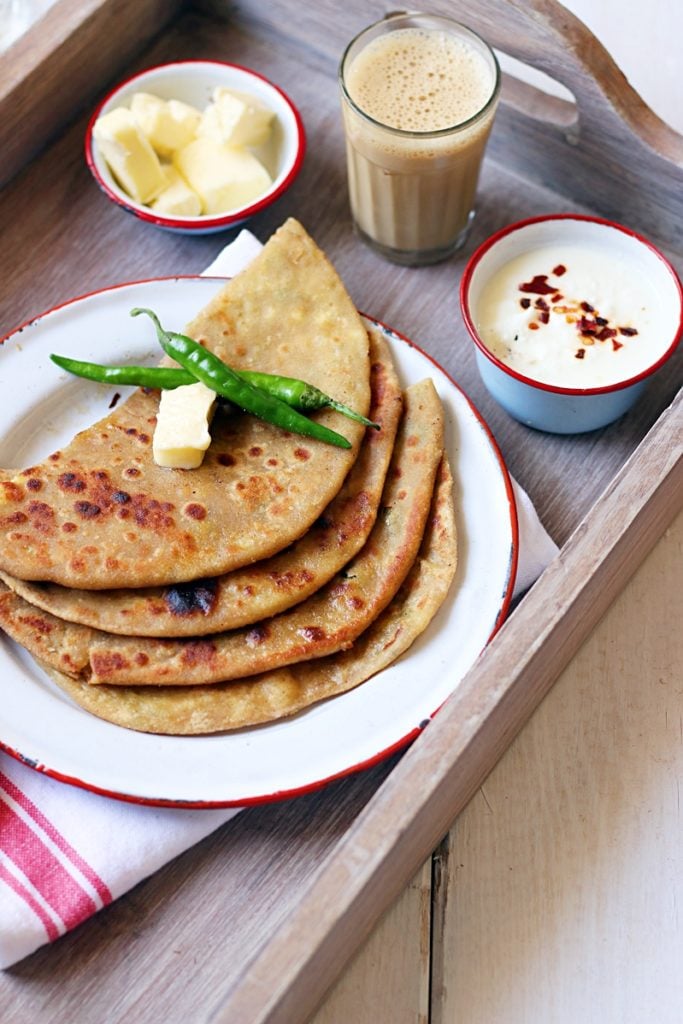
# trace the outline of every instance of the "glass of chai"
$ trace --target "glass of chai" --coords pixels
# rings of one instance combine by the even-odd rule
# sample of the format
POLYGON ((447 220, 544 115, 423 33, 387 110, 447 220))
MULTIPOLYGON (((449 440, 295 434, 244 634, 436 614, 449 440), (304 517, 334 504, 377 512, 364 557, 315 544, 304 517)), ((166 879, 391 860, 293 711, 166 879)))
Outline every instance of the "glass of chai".
POLYGON ((480 167, 499 98, 500 72, 494 52, 477 34, 449 18, 420 14, 395 14, 367 28, 352 40, 343 56, 339 71, 346 142, 350 202, 354 225, 361 238, 382 255, 404 265, 430 264, 445 259, 463 245, 471 222, 480 167))

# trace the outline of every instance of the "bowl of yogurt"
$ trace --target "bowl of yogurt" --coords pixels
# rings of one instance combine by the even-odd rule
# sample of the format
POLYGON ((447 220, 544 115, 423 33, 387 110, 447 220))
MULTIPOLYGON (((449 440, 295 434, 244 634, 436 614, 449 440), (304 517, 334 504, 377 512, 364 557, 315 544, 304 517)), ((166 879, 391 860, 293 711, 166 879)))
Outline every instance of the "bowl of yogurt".
POLYGON ((470 258, 462 278, 460 296, 462 316, 473 341, 479 372, 488 391, 514 418, 535 429, 564 434, 584 432, 604 427, 625 413, 641 395, 651 375, 660 369, 676 350, 683 328, 683 289, 673 266, 649 241, 620 224, 594 217, 571 214, 557 214, 524 220, 505 227, 485 241, 470 258))

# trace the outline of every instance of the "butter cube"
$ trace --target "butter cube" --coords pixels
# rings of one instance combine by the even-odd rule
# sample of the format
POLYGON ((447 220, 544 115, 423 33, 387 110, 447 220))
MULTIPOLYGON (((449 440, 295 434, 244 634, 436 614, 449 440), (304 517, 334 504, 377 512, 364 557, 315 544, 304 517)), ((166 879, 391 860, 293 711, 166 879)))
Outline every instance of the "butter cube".
POLYGON ((205 110, 198 125, 197 134, 234 146, 256 146, 266 142, 270 134, 274 113, 257 98, 247 93, 218 86, 214 91, 213 102, 205 110))
POLYGON ((146 137, 142 134, 130 110, 118 107, 98 118, 93 129, 93 135, 101 153, 116 179, 125 191, 137 202, 146 203, 160 193, 166 185, 166 178, 156 154, 146 137))
POLYGON ((167 186, 150 205, 153 210, 161 214, 171 216, 199 216, 202 211, 201 200, 195 191, 191 189, 175 167, 171 164, 164 167, 168 183, 167 186))
POLYGON ((215 103, 209 103, 202 113, 196 132, 197 137, 207 137, 219 143, 226 142, 225 133, 222 125, 219 108, 215 103))
POLYGON ((176 150, 188 144, 194 137, 201 118, 201 112, 190 105, 175 99, 166 101, 157 96, 147 93, 139 92, 132 95, 130 109, 140 129, 160 156, 169 156, 176 150))
POLYGON ((181 174, 200 197, 205 214, 216 214, 226 212, 243 206, 266 192, 272 183, 270 176, 258 159, 246 150, 225 145, 202 135, 174 154, 174 163, 181 174))
POLYGON ((200 466, 211 441, 209 427, 214 412, 217 395, 200 381, 195 384, 182 386, 174 390, 162 391, 153 440, 153 459, 158 466, 169 468, 192 469, 200 466))

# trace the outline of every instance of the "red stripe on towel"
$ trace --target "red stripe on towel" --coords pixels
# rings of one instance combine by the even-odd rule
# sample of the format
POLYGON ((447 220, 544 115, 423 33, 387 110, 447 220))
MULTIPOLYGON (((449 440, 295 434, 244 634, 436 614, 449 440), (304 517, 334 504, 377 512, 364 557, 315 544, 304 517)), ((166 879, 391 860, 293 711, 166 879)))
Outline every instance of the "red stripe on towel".
POLYGON ((4 773, 0 772, 0 785, 34 820, 57 847, 71 862, 91 884, 100 897, 104 906, 112 901, 112 896, 108 887, 98 874, 68 842, 53 824, 27 796, 4 773))
POLYGON ((4 801, 0 801, 0 848, 62 920, 67 929, 73 928, 92 914, 98 909, 93 899, 57 858, 39 835, 13 810, 4 801))
POLYGON ((49 941, 53 941, 59 937, 59 930, 55 924, 44 909, 27 889, 23 886, 19 880, 15 878, 3 864, 0 864, 0 881, 3 881, 21 898, 40 920, 44 927, 49 941))

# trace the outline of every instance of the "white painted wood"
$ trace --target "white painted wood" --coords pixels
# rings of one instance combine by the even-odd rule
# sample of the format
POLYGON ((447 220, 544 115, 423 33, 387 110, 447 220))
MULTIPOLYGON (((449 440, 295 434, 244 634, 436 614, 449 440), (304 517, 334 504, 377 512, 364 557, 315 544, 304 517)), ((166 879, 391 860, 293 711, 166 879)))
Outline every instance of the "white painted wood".
POLYGON ((450 836, 447 877, 439 897, 448 906, 438 955, 443 955, 443 986, 434 995, 433 1024, 526 1024, 530 1021, 550 1021, 554 1024, 679 1024, 683 1005, 683 818, 680 811, 683 770, 683 606, 683 513, 643 564, 455 824, 450 836))

